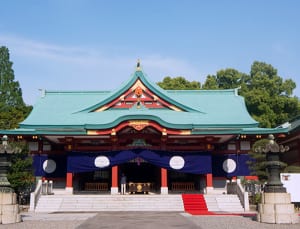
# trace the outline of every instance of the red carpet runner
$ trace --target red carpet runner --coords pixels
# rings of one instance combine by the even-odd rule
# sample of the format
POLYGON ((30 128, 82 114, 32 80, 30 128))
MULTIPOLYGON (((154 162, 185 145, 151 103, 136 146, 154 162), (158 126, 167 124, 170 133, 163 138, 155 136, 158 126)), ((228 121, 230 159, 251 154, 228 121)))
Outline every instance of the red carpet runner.
POLYGON ((208 211, 208 209, 203 195, 201 194, 182 194, 182 198, 184 206, 185 211, 193 215, 212 215, 213 213, 208 211))

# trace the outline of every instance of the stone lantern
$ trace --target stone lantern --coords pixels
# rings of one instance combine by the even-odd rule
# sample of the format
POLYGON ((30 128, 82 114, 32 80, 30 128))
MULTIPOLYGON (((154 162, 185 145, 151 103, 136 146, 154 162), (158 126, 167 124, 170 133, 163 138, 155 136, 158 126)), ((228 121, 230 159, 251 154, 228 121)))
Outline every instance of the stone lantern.
POLYGON ((1 140, 2 140, 2 144, 0 146, 0 209, 2 209, 0 216, 0 223, 5 224, 20 222, 21 218, 19 212, 19 207, 17 203, 16 202, 16 195, 11 187, 11 185, 7 178, 7 172, 10 165, 8 161, 8 156, 13 153, 17 153, 18 149, 14 148, 10 145, 8 143, 8 138, 5 134, 1 140))
POLYGON ((289 147, 277 144, 275 140, 273 135, 269 135, 268 140, 270 141, 263 147, 259 147, 255 149, 256 152, 265 153, 266 155, 266 161, 265 165, 268 173, 268 180, 265 186, 264 191, 262 195, 262 201, 259 205, 257 218, 259 222, 268 223, 299 223, 299 218, 297 213, 295 213, 294 204, 291 204, 291 198, 289 193, 286 193, 286 188, 284 188, 282 183, 280 179, 280 173, 281 169, 285 167, 285 163, 280 161, 280 154, 285 152, 289 150, 289 147))

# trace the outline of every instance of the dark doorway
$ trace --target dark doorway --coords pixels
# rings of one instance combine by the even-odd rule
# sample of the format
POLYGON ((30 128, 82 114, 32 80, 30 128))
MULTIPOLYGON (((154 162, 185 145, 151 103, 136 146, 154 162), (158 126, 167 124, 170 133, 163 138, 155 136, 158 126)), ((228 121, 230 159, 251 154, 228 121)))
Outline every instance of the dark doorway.
POLYGON ((89 193, 107 193, 110 191, 111 183, 111 169, 102 169, 104 170, 99 170, 91 172, 87 172, 79 173, 75 174, 73 180, 74 184, 74 193, 80 193, 84 192, 89 193))
POLYGON ((183 173, 176 171, 168 171, 168 187, 170 192, 175 193, 202 193, 204 192, 205 184, 205 176, 203 175, 199 175, 193 174, 183 173))
POLYGON ((160 168, 146 162, 140 162, 138 163, 134 162, 131 162, 120 165, 119 173, 120 175, 124 173, 125 174, 127 178, 127 182, 129 183, 133 182, 134 183, 138 182, 145 183, 151 183, 151 190, 152 192, 156 192, 161 189, 160 188, 161 183, 160 178, 160 168))

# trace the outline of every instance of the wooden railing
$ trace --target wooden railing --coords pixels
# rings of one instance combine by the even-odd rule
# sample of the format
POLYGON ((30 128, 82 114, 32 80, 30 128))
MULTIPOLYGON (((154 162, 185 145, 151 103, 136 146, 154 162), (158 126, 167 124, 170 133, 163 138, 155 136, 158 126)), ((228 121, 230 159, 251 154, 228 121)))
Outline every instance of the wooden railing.
POLYGON ((108 183, 102 183, 94 182, 92 183, 85 183, 84 190, 87 191, 108 191, 108 183))
POLYGON ((195 189, 195 187, 194 182, 172 182, 171 187, 172 191, 194 191, 195 189))

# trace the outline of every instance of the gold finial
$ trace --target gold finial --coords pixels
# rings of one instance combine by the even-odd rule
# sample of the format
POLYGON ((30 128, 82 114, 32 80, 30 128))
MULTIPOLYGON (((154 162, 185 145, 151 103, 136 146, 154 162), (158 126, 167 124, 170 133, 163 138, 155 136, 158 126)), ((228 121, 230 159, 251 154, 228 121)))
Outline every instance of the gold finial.
POLYGON ((140 63, 140 58, 139 60, 138 58, 137 63, 136 71, 140 71, 141 70, 140 63))

